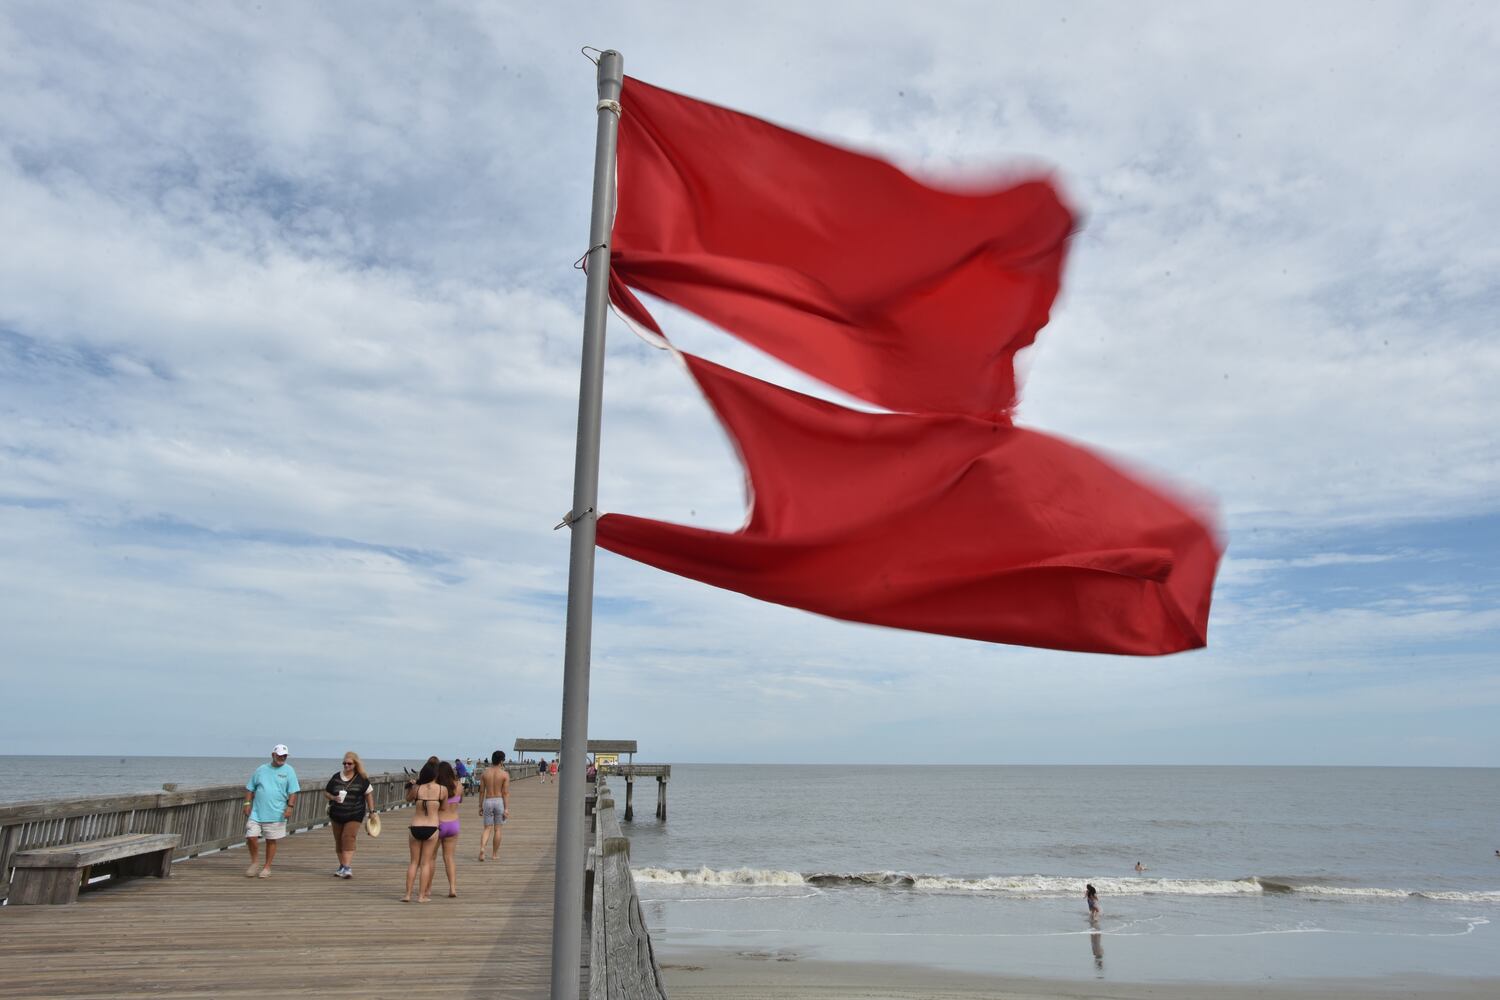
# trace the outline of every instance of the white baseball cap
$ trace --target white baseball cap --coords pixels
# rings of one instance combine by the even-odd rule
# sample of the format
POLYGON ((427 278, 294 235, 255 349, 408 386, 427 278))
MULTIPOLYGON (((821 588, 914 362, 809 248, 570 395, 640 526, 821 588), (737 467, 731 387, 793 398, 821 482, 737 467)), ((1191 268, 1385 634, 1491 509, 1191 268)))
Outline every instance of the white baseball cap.
POLYGON ((278 756, 289 756, 289 751, 286 745, 278 744, 272 749, 272 754, 278 756))

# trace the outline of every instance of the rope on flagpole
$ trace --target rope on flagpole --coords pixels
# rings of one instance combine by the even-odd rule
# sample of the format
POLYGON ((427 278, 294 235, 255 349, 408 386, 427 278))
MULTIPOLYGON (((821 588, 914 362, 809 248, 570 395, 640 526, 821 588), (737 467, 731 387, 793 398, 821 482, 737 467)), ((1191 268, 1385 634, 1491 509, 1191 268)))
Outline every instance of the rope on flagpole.
POLYGON ((570 528, 577 522, 595 512, 594 507, 588 507, 581 513, 575 513, 571 511, 564 515, 562 521, 558 524, 554 526, 553 531, 558 530, 566 526, 570 528))
POLYGON ((586 271, 586 259, 593 253, 598 250, 607 248, 608 244, 602 242, 591 247, 573 263, 573 268, 586 271))
POLYGON ((591 51, 597 53, 602 57, 604 51, 591 46, 586 45, 581 47, 581 52, 585 58, 597 66, 600 60, 594 56, 588 55, 591 51))

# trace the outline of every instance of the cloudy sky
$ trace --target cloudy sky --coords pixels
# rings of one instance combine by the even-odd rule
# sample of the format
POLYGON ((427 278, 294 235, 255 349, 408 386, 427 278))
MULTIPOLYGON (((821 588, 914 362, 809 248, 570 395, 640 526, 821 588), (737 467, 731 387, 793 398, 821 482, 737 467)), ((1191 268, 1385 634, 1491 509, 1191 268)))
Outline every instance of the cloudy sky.
MULTIPOLYGON (((512 3, 8 3, 0 10, 0 753, 256 754, 282 740, 307 753, 471 753, 559 730, 568 533, 551 530, 570 503, 583 283, 595 122, 594 72, 580 46, 619 48, 629 74, 887 157, 913 173, 942 179, 1019 163, 1052 164, 1085 218, 1051 323, 1027 358, 1020 422, 1075 437, 1218 499, 1228 542, 1205 650, 1155 660, 1058 653, 848 625, 714 590, 600 553, 590 734, 640 740, 643 758, 672 761, 913 761, 1500 765, 1500 242, 1499 15, 1491 4, 699 4, 583 5, 512 3)), ((684 372, 615 321, 609 335, 601 507, 731 530, 743 520, 742 473, 684 372)), ((656 314, 690 350, 802 389, 807 381, 662 306, 656 314)))

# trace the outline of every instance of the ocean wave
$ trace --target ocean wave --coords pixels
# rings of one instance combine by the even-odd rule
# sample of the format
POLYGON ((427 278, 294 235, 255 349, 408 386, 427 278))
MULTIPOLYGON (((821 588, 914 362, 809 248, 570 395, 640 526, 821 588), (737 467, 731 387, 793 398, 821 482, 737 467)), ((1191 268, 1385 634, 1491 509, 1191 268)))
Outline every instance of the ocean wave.
POLYGON ((1466 902, 1500 903, 1500 891, 1463 892, 1449 891, 1419 891, 1412 894, 1417 897, 1439 901, 1466 902))
POLYGON ((716 870, 705 867, 694 870, 677 870, 650 867, 632 870, 633 877, 639 882, 662 884, 705 886, 799 886, 810 883, 801 873, 789 871, 746 869, 716 870))
POLYGON ((1257 879, 1266 892, 1287 893, 1294 893, 1315 896, 1390 899, 1403 899, 1416 894, 1407 890, 1359 886, 1338 886, 1319 884, 1291 884, 1275 880, 1257 879))
POLYGON ((962 894, 990 894, 1020 898, 1081 895, 1090 882, 1105 896, 1163 895, 1184 896, 1233 896, 1281 893, 1333 898, 1398 900, 1416 898, 1447 902, 1500 903, 1500 892, 1488 891, 1465 892, 1419 891, 1368 886, 1337 886, 1280 877, 1269 878, 1250 876, 1239 879, 1184 879, 1153 877, 1095 878, 1037 875, 970 877, 918 874, 896 871, 836 873, 825 872, 803 873, 783 870, 746 868, 718 870, 704 866, 696 869, 634 868, 634 878, 643 883, 705 887, 791 887, 899 889, 920 892, 962 894))
POLYGON ((1262 892, 1255 880, 1136 878, 1111 879, 1056 876, 1028 875, 1024 876, 993 876, 982 878, 957 878, 945 876, 920 876, 915 878, 913 888, 935 891, 996 893, 1025 896, 1069 896, 1082 894, 1088 884, 1093 884, 1101 894, 1117 896, 1155 894, 1209 896, 1237 895, 1262 892))
POLYGON ((1462 891, 1416 890, 1367 886, 1335 885, 1321 882, 1276 876, 1271 878, 1261 877, 1255 879, 1266 892, 1289 893, 1318 897, 1401 900, 1414 898, 1445 902, 1486 903, 1500 903, 1500 891, 1462 891))

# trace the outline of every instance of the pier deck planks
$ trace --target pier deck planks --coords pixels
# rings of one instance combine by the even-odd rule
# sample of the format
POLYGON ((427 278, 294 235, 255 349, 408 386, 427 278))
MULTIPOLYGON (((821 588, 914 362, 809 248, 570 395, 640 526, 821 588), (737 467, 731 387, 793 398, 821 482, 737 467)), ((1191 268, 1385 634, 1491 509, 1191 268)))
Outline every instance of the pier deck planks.
POLYGON ((457 858, 459 898, 449 899, 440 857, 430 904, 402 904, 410 811, 388 813, 381 838, 359 837, 353 880, 336 879, 332 836, 325 827, 283 839, 270 879, 245 878, 248 856, 243 847, 176 863, 169 880, 138 879, 83 895, 74 905, 0 907, 0 997, 201 997, 516 998, 543 998, 549 992, 557 784, 523 780, 514 782, 500 862, 477 863, 480 824, 476 798, 464 800, 457 858))

